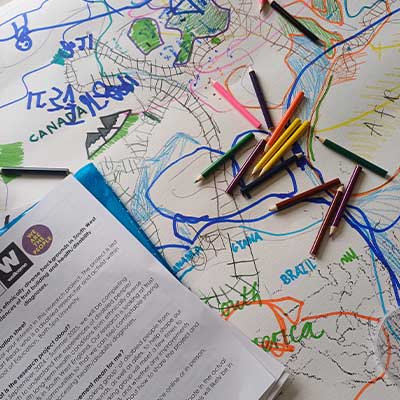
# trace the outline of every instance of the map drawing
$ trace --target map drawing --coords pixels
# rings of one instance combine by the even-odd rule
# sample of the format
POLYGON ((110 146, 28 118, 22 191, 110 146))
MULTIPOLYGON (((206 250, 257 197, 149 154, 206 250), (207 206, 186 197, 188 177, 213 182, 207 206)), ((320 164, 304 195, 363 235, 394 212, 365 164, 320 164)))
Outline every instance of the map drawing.
MULTIPOLYGON (((379 363, 374 353, 374 342, 384 315, 400 307, 400 194, 398 129, 400 118, 400 2, 393 0, 281 0, 281 4, 322 40, 318 47, 268 7, 260 14, 258 1, 240 0, 68 0, 33 0, 27 3, 13 2, 0 11, 0 114, 2 125, 0 144, 0 167, 26 165, 68 167, 74 171, 89 161, 95 164, 170 265, 179 280, 223 318, 234 324, 255 344, 284 363, 292 375, 278 399, 399 399, 399 389, 386 371, 390 361, 379 363), (199 172, 251 131, 259 141, 268 133, 264 126, 254 130, 212 87, 217 80, 262 122, 262 115, 248 75, 250 65, 258 73, 275 125, 300 90, 306 96, 296 116, 312 121, 310 131, 292 148, 291 153, 304 153, 304 159, 255 191, 250 199, 243 197, 238 187, 231 196, 224 192, 255 143, 255 140, 202 184, 193 183, 199 172), (315 135, 328 138, 390 171, 387 180, 365 170, 358 182, 337 235, 323 244, 320 258, 313 259, 308 253, 334 192, 325 192, 278 214, 267 210, 280 200, 337 177, 346 185, 355 164, 323 147, 315 135)), ((0 178, 0 207, 4 216, 13 215, 12 210, 33 204, 55 185, 54 179, 0 178)))

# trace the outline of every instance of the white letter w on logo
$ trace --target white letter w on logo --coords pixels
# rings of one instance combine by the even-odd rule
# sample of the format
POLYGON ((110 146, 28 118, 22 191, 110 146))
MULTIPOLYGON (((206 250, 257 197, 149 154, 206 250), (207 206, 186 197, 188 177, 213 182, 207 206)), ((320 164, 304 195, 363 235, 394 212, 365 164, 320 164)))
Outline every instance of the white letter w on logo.
POLYGON ((4 273, 11 273, 12 271, 12 267, 16 267, 19 266, 20 262, 14 250, 11 250, 8 255, 3 257, 0 263, 0 270, 4 273))

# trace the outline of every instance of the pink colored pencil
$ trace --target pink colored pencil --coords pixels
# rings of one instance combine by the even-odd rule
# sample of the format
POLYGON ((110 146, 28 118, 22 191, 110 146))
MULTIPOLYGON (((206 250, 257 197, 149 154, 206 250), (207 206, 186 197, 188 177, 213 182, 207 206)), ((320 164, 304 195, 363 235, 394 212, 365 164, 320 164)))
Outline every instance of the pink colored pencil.
POLYGON ((271 136, 268 140, 267 144, 265 146, 265 151, 267 151, 276 141, 285 130, 287 124, 304 97, 304 92, 300 90, 295 97, 284 115, 278 124, 273 131, 271 136))
POLYGON ((261 154, 265 144, 264 140, 260 140, 253 150, 240 169, 237 174, 231 182, 227 188, 225 192, 229 194, 231 194, 236 185, 238 184, 241 178, 249 167, 251 166, 259 154, 261 154))
POLYGON ((258 120, 241 104, 220 84, 217 82, 213 82, 213 85, 216 91, 230 103, 235 109, 241 113, 243 117, 247 119, 254 127, 258 129, 262 126, 262 123, 258 120))

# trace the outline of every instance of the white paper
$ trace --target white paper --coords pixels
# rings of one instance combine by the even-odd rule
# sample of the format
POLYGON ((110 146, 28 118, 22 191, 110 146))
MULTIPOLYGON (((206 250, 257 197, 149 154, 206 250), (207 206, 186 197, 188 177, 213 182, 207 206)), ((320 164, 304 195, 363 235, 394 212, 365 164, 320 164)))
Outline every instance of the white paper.
MULTIPOLYGON (((164 2, 157 0, 142 4, 111 0, 93 3, 80 0, 33 0, 28 2, 16 1, 4 10, 0 33, 0 115, 2 119, 1 143, 22 143, 24 165, 69 167, 74 170, 91 158, 184 283, 205 302, 220 313, 231 303, 240 305, 228 319, 269 354, 283 362, 294 376, 285 388, 282 399, 352 398, 398 400, 398 391, 375 360, 373 344, 380 320, 387 312, 400 306, 399 200, 400 194, 398 171, 400 99, 399 80, 399 0, 317 0, 302 2, 279 0, 280 4, 316 33, 327 45, 317 47, 269 8, 260 14, 258 1, 193 0, 164 2), (256 70, 276 125, 296 92, 303 90, 306 97, 295 116, 311 120, 313 130, 298 143, 310 163, 303 168, 295 167, 255 191, 251 200, 244 199, 236 189, 232 198, 224 192, 234 173, 229 162, 201 186, 193 183, 199 172, 253 127, 212 89, 212 79, 221 83, 263 123, 263 119, 247 71, 251 66, 256 70), (324 243, 318 261, 311 261, 308 254, 331 197, 324 193, 316 197, 318 202, 306 202, 277 215, 268 214, 268 209, 280 199, 338 176, 345 185, 355 164, 329 150, 317 141, 315 134, 331 139, 388 170, 395 177, 388 181, 366 170, 362 175, 336 238, 324 243), (49 134, 47 126, 65 115, 70 98, 63 101, 69 83, 72 87, 76 105, 82 105, 79 96, 93 93, 93 80, 113 88, 120 73, 133 77, 141 85, 121 101, 110 97, 106 108, 82 115, 83 124, 61 127, 49 134), (146 18, 154 35, 151 42, 130 39, 131 26, 146 18), (87 40, 85 50, 59 54, 62 40, 76 46, 91 33, 94 39, 93 49, 87 40), (244 286, 248 292, 255 285, 263 303, 242 304, 244 286), (121 126, 118 117, 108 133, 102 118, 115 114, 130 118, 121 126), (87 152, 86 139, 97 135, 103 152, 87 152), (64 93, 57 102, 62 108, 52 112, 50 99, 57 95, 56 87, 64 93), (26 51, 16 48, 29 36, 33 46, 26 51), (282 329, 289 337, 288 343, 283 342, 282 329), (28 97, 33 101, 28 111, 28 97)), ((0 185, 0 204, 14 208, 40 199, 56 181, 20 179, 0 185)), ((240 165, 248 154, 249 147, 236 156, 240 165)))
POLYGON ((178 399, 218 399, 226 395, 233 399, 259 399, 274 381, 262 364, 245 349, 228 326, 172 277, 114 218, 81 184, 71 177, 29 213, 0 239, 1 253, 1 282, 13 281, 8 289, 2 288, 1 303, 1 344, 0 395, 1 399, 30 398, 57 399, 178 399), (15 245, 23 254, 16 252, 15 245), (11 242, 14 250, 8 248, 11 242))

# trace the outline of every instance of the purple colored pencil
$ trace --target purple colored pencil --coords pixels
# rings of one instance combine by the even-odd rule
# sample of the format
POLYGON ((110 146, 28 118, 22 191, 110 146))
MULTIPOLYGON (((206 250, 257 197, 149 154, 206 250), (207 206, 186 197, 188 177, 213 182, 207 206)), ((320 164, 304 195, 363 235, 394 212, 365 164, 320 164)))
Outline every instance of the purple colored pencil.
POLYGON ((348 183, 337 211, 330 228, 329 236, 332 236, 334 234, 338 227, 346 207, 355 185, 360 174, 362 170, 361 166, 357 165, 354 169, 348 183))
POLYGON ((264 150, 265 144, 265 140, 260 140, 253 150, 240 169, 237 174, 231 182, 227 188, 225 192, 229 194, 231 194, 236 185, 237 185, 242 177, 246 171, 253 163, 259 154, 264 150))

